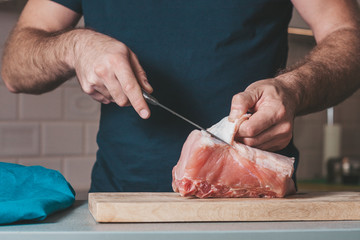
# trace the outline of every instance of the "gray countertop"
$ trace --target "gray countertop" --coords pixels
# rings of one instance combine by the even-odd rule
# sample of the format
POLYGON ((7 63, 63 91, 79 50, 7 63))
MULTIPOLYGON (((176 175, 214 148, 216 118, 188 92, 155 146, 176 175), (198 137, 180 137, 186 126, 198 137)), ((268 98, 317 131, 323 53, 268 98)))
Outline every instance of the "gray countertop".
MULTIPOLYGON (((74 205, 69 209, 55 214, 40 222, 29 222, 20 224, 0 226, 0 239, 3 240, 23 239, 30 240, 34 239, 38 240, 47 239, 55 240, 60 239, 75 239, 80 240, 85 239, 89 240, 96 239, 104 240, 121 239, 158 239, 185 240, 194 239, 270 239, 302 240, 315 239, 339 239, 343 240, 352 239, 360 240, 360 221, 348 221, 278 222, 216 222, 192 223, 97 223, 88 210, 88 206, 86 201, 76 201, 74 205)), ((359 211, 359 209, 353 209, 359 211)))

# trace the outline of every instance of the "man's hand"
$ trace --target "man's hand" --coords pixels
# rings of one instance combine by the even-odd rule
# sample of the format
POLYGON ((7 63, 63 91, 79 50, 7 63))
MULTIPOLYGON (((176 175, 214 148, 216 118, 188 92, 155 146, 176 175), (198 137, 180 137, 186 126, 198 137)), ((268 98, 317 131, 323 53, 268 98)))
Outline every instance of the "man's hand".
POLYGON ((96 100, 105 104, 114 102, 121 107, 131 105, 142 118, 147 118, 151 115, 149 108, 142 96, 142 88, 149 93, 153 91, 147 80, 146 75, 134 53, 122 43, 108 36, 86 29, 73 29, 80 17, 78 13, 52 1, 44 0, 29 0, 26 5, 15 28, 12 32, 5 48, 2 66, 2 78, 11 92, 39 94, 53 90, 64 82, 76 72, 83 91, 88 94, 96 100))
POLYGON ((145 72, 141 66, 135 54, 124 44, 112 38, 105 35, 87 30, 82 30, 87 33, 80 33, 82 41, 78 43, 75 50, 74 65, 79 81, 84 92, 88 94, 94 99, 105 104, 113 102, 122 107, 131 105, 144 120, 150 116, 150 111, 142 95, 142 88, 151 94, 153 90, 147 80, 145 72))
POLYGON ((312 29, 318 45, 313 50, 303 61, 288 69, 282 74, 273 79, 262 80, 250 85, 245 91, 234 96, 231 108, 230 117, 232 121, 248 111, 253 113, 252 117, 241 125, 238 134, 238 140, 244 143, 264 150, 275 151, 286 147, 292 137, 293 121, 295 116, 322 110, 337 104, 360 88, 360 72, 359 68, 360 60, 360 19, 359 8, 355 0, 330 1, 326 0, 314 0, 310 1, 298 0, 292 0, 293 4, 312 29))
POLYGON ((286 147, 289 143, 292 137, 294 119, 296 102, 289 87, 284 85, 281 80, 275 79, 266 79, 251 84, 245 91, 235 95, 232 100, 231 110, 229 118, 232 121, 240 117, 247 112, 251 112, 252 116, 246 121, 241 124, 235 139, 236 140, 250 146, 269 151, 277 151, 286 147))

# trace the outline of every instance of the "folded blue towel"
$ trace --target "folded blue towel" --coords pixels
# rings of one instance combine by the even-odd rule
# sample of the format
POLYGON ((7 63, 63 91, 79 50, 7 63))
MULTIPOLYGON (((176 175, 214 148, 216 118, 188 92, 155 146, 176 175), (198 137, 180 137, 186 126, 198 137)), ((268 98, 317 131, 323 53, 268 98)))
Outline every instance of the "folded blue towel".
POLYGON ((0 224, 11 223, 22 220, 43 220, 50 214, 71 206, 75 199, 75 192, 71 186, 61 174, 57 171, 38 166, 31 166, 29 167, 16 164, 0 162, 0 224))

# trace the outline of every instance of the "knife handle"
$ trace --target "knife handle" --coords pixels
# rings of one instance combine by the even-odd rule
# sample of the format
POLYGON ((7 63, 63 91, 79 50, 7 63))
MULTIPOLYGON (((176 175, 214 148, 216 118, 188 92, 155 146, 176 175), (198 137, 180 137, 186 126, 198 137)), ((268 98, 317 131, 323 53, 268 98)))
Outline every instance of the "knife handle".
POLYGON ((147 102, 153 105, 159 105, 159 103, 157 99, 148 93, 143 90, 142 89, 142 94, 144 98, 146 101, 147 102))

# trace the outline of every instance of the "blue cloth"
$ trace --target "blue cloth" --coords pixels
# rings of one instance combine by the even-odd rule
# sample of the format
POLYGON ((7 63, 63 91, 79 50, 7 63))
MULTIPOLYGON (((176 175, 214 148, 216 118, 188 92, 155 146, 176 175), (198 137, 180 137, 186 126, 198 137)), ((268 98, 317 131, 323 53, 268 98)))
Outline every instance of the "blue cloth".
MULTIPOLYGON (((258 80, 274 77, 278 70, 285 67, 287 55, 287 29, 292 11, 291 0, 124 0, 53 0, 83 15, 86 27, 110 36, 126 44, 138 57, 154 90, 153 94, 160 102, 206 128, 211 126, 229 114, 232 97, 243 90, 250 84, 258 80)), ((102 105, 99 132, 97 138, 99 148, 96 162, 93 169, 91 191, 171 191, 172 169, 179 159, 182 145, 194 127, 161 109, 150 105, 152 114, 149 120, 142 120, 131 107, 123 108, 113 104, 102 105)), ((292 142, 280 153, 298 159, 298 153, 292 142)))
POLYGON ((16 164, 0 162, 0 224, 5 224, 23 220, 44 220, 48 215, 71 206, 75 199, 75 192, 71 186, 59 172, 39 166, 32 166, 28 167, 16 164))

